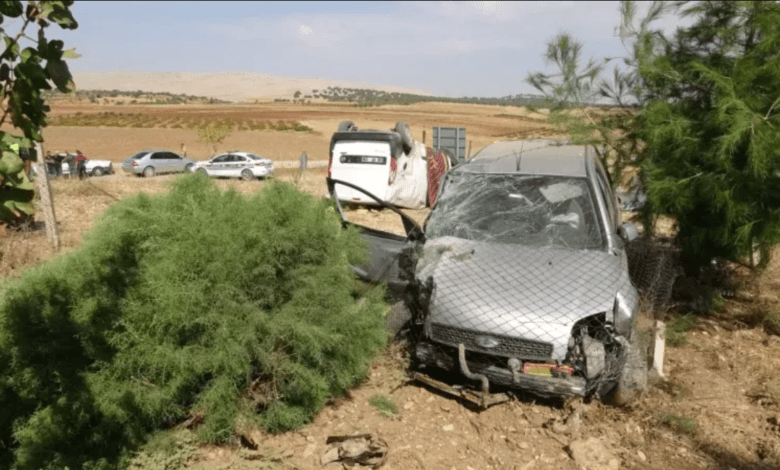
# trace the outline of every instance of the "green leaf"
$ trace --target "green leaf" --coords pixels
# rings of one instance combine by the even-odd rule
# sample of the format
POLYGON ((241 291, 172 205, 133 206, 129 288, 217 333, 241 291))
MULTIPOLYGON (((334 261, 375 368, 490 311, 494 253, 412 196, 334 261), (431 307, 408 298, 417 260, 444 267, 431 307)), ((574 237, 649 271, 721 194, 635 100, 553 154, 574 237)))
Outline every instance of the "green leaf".
POLYGON ((48 42, 45 36, 45 27, 40 27, 38 31, 38 52, 41 57, 48 57, 48 42))
MULTIPOLYGON (((5 48, 8 55, 7 60, 14 60, 18 57, 19 53, 19 48, 18 44, 10 37, 5 36, 3 37, 5 44, 5 48)), ((0 0, 0 4, 2 3, 0 0)))
POLYGON ((82 57, 80 56, 82 55, 76 52, 75 53, 75 48, 71 49, 63 50, 62 57, 66 58, 75 59, 82 57))
POLYGON ((0 1, 0 14, 10 17, 15 18, 21 16, 24 10, 23 6, 21 1, 15 0, 10 0, 6 1, 0 1))
POLYGON ((66 62, 62 60, 49 60, 46 65, 46 72, 61 92, 67 93, 75 91, 75 84, 74 84, 66 62))
POLYGON ((32 57, 32 59, 36 59, 38 58, 37 51, 30 47, 26 47, 28 48, 23 49, 20 55, 21 61, 23 63, 29 62, 32 57))
POLYGON ((15 175, 23 170, 23 160, 19 157, 18 153, 9 149, 2 151, 0 158, 0 175, 6 176, 11 175, 15 175))
POLYGON ((78 24, 70 11, 68 7, 73 3, 71 2, 55 1, 43 1, 41 4, 41 9, 47 8, 51 8, 51 11, 47 14, 47 18, 51 21, 56 23, 64 29, 77 29, 78 24))
POLYGON ((52 2, 41 2, 40 5, 40 12, 38 16, 39 19, 46 19, 53 11, 54 13, 54 6, 50 3, 52 2))
POLYGON ((61 59, 63 52, 64 42, 60 40, 53 40, 48 43, 47 48, 47 53, 45 57, 48 60, 57 60, 61 59))

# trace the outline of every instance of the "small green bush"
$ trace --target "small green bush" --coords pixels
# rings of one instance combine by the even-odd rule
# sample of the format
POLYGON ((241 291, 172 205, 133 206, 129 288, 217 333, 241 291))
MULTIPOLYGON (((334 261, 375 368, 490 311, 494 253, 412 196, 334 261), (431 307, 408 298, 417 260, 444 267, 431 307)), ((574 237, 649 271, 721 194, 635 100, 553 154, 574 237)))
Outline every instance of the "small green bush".
POLYGON ((253 420, 273 433, 294 428, 308 422, 329 398, 362 381, 375 355, 385 344, 382 291, 373 289, 358 302, 349 265, 365 256, 365 248, 356 232, 343 230, 332 207, 283 183, 273 182, 251 197, 218 189, 207 179, 186 175, 177 179, 170 193, 154 195, 140 194, 122 200, 107 210, 76 251, 49 261, 2 287, 0 301, 0 468, 117 468, 131 449, 138 448, 152 431, 171 426, 191 416, 203 417, 198 436, 207 441, 228 441, 239 418, 253 420))
POLYGON ((377 409, 382 415, 388 417, 392 417, 398 415, 398 409, 394 402, 384 395, 376 395, 371 397, 368 401, 370 405, 377 409))
POLYGON ((692 418, 674 414, 668 414, 663 417, 662 422, 671 429, 679 433, 689 435, 687 436, 693 437, 697 434, 698 426, 696 420, 692 418))
POLYGON ((688 344, 687 337, 687 331, 697 325, 697 320, 695 316, 689 315, 685 315, 676 317, 667 323, 666 326, 665 336, 666 344, 672 347, 680 347, 688 344))

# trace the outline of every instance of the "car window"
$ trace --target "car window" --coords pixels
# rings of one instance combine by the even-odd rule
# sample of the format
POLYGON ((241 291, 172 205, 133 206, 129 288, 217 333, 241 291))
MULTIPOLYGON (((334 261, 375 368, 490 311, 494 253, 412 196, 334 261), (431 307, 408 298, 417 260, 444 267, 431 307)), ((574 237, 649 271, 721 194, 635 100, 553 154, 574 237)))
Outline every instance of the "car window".
POLYGON ((181 158, 181 157, 174 153, 170 152, 166 152, 165 157, 167 159, 176 160, 180 160, 181 158))
POLYGON ((130 159, 135 160, 141 159, 142 158, 148 154, 148 152, 147 151, 144 151, 140 152, 131 156, 130 159))
POLYGON ((159 160, 166 159, 165 152, 157 152, 153 154, 152 153, 151 159, 155 160, 159 160))
POLYGON ((446 178, 436 205, 429 216, 426 228, 426 237, 430 239, 438 237, 449 236, 470 240, 541 247, 551 246, 575 249, 605 249, 605 239, 587 179, 561 176, 475 174, 462 172, 451 172, 446 178))
POLYGON ((261 160, 264 158, 255 154, 246 154, 247 157, 253 160, 261 160))
POLYGON ((229 156, 230 155, 222 155, 212 159, 212 163, 222 163, 226 161, 229 156))
POLYGON ((248 160, 245 157, 237 155, 234 155, 234 158, 236 162, 239 162, 244 163, 248 160))

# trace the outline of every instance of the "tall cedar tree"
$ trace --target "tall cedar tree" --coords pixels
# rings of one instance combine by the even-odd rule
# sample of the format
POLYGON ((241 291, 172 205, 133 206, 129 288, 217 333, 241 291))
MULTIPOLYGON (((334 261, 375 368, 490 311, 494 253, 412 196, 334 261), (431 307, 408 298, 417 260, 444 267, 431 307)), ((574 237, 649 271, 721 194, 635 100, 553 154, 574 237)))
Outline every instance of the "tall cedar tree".
POLYGON ((684 3, 682 12, 695 18, 693 26, 678 30, 673 40, 667 43, 664 52, 640 63, 639 70, 650 98, 639 115, 638 137, 646 143, 643 165, 649 208, 654 213, 672 216, 677 220, 679 241, 687 258, 687 270, 703 266, 716 256, 760 267, 766 264, 771 246, 780 241, 780 57, 780 4, 773 2, 723 2, 684 3))

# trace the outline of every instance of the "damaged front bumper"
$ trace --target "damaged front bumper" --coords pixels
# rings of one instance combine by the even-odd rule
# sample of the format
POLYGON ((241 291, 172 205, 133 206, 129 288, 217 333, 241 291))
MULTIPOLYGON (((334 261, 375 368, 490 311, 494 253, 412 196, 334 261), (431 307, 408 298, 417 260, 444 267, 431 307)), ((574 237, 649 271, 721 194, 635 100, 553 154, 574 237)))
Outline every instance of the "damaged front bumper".
POLYGON ((506 387, 525 390, 540 396, 574 397, 587 395, 589 389, 587 381, 582 377, 563 374, 559 377, 553 376, 548 377, 526 374, 519 371, 498 366, 495 362, 481 361, 477 355, 467 358, 462 344, 456 349, 425 341, 420 341, 415 348, 415 358, 421 365, 430 366, 452 371, 459 370, 467 378, 481 382, 482 407, 488 401, 489 389, 489 383, 497 384, 506 387))

